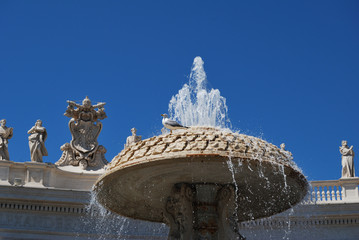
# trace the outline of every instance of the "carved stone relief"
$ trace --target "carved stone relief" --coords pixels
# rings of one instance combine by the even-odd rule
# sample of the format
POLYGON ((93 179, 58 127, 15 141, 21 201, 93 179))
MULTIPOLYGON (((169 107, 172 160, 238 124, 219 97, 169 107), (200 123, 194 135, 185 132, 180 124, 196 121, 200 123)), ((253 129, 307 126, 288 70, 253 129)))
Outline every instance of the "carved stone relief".
POLYGON ((245 239, 239 232, 239 223, 235 213, 235 191, 233 185, 200 184, 193 184, 181 183, 175 185, 172 190, 172 195, 167 198, 166 206, 163 213, 165 222, 170 226, 169 240, 181 240, 204 239, 229 240, 241 240, 245 239))
POLYGON ((173 188, 172 195, 168 197, 166 205, 166 209, 164 211, 164 217, 166 221, 170 227, 169 240, 191 240, 193 235, 193 208, 192 204, 193 198, 193 191, 189 185, 185 184, 179 184, 173 188))
POLYGON ((98 120, 102 120, 107 117, 104 108, 105 103, 100 103, 93 105, 87 96, 80 105, 72 101, 68 101, 68 106, 64 115, 71 118, 69 122, 69 127, 72 137, 71 143, 66 143, 60 148, 63 152, 62 156, 56 164, 62 166, 70 165, 79 166, 83 169, 90 167, 97 168, 102 168, 108 163, 105 157, 106 150, 104 146, 98 144, 97 139, 102 129, 102 123, 98 120))

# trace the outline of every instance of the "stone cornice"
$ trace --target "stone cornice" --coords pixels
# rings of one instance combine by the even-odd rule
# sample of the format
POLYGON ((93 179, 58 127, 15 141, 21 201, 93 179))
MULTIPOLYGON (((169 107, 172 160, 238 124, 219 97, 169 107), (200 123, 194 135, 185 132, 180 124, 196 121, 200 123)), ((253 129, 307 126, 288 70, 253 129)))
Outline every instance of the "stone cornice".
POLYGON ((1 211, 11 210, 20 211, 29 211, 44 212, 65 213, 84 214, 87 210, 82 205, 78 206, 74 205, 75 206, 67 206, 63 204, 55 205, 56 204, 39 203, 35 203, 13 202, 4 202, 0 201, 0 207, 1 211))
POLYGON ((0 201, 4 200, 19 201, 27 201, 48 202, 52 202, 65 204, 69 203, 80 204, 88 204, 90 197, 90 191, 74 190, 55 189, 45 188, 19 187, 9 186, 0 186, 0 201))
POLYGON ((355 216, 327 216, 323 217, 323 216, 308 217, 304 218, 292 217, 283 218, 274 217, 270 219, 265 219, 254 221, 246 222, 242 222, 240 225, 241 228, 256 228, 260 227, 273 229, 273 227, 299 227, 306 226, 331 225, 335 226, 342 225, 359 225, 359 216, 357 215, 355 216))

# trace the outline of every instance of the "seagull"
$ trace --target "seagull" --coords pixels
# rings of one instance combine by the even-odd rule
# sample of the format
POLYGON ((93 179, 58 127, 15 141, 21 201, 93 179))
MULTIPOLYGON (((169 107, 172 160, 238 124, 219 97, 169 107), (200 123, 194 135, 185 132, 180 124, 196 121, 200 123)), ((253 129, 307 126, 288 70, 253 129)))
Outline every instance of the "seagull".
POLYGON ((162 118, 163 116, 162 123, 166 128, 170 129, 170 130, 172 134, 172 130, 187 128, 189 127, 183 126, 177 122, 173 120, 169 119, 167 114, 161 114, 162 118))

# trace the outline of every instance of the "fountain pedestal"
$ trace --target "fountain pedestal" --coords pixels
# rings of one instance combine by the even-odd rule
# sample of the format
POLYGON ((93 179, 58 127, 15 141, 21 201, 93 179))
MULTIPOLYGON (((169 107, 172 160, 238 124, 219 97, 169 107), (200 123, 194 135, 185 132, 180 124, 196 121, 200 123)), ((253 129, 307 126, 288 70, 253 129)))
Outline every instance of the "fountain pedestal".
POLYGON ((204 184, 195 184, 181 183, 175 185, 172 190, 172 194, 167 199, 164 215, 166 221, 170 228, 169 236, 169 240, 192 239, 221 240, 226 239, 245 239, 239 234, 237 225, 238 221, 238 217, 235 213, 234 208, 232 212, 229 208, 235 206, 234 201, 234 188, 232 185, 204 184), (228 211, 235 214, 227 216, 228 211))

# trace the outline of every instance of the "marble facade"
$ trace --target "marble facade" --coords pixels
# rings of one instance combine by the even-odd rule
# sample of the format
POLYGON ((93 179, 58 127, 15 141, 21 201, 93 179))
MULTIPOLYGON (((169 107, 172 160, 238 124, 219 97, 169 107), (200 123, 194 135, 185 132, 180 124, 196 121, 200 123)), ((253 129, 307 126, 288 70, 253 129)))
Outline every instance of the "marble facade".
MULTIPOLYGON (((0 239, 10 240, 17 239, 99 239, 101 235, 103 239, 167 239, 168 228, 162 224, 131 220, 115 216, 108 216, 108 222, 102 223, 104 217, 96 215, 96 210, 87 208, 91 198, 91 189, 93 184, 103 171, 89 171, 70 166, 62 167, 47 163, 0 161, 0 239)), ((290 239, 341 239, 356 239, 359 234, 359 199, 358 192, 359 178, 349 178, 336 180, 311 182, 312 192, 304 203, 284 213, 269 218, 261 219, 256 221, 242 222, 239 227, 242 234, 249 237, 248 239, 261 239, 265 236, 271 235, 271 239, 281 239, 286 236, 290 239)))
POLYGON ((88 205, 91 199, 91 188, 96 179, 102 174, 103 170, 95 171, 86 171, 72 166, 62 167, 53 164, 30 162, 23 163, 8 161, 0 161, 0 239, 74 239, 98 239, 102 236, 105 239, 118 239, 120 234, 122 239, 166 239, 166 228, 160 226, 160 224, 149 224, 142 222, 124 219, 116 216, 107 216, 107 218, 117 218, 109 223, 99 224, 96 220, 104 218, 96 213, 96 209, 89 209, 88 205), (118 231, 124 223, 130 227, 120 232, 118 231), (154 232, 153 227, 159 230, 154 232))

